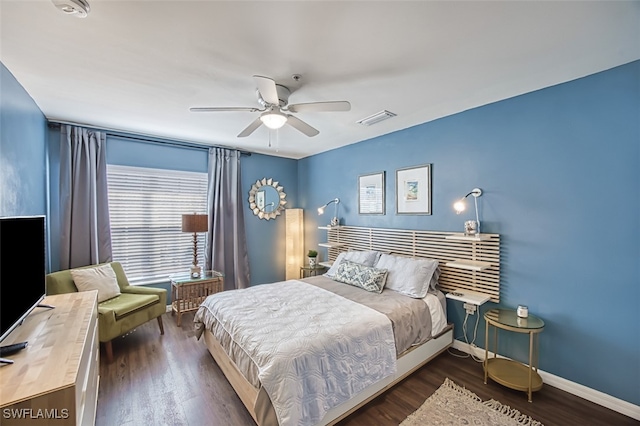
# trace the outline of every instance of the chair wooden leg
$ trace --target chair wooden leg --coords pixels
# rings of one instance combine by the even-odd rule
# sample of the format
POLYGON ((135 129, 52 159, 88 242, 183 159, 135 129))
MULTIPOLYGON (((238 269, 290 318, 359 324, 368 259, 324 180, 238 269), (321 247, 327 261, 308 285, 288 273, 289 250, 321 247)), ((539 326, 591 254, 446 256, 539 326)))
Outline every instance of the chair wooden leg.
POLYGON ((162 316, 158 316, 157 319, 158 324, 160 329, 160 334, 163 335, 164 335, 164 331, 162 319, 162 316))
POLYGON ((108 342, 104 342, 104 345, 106 354, 107 362, 109 363, 113 362, 113 356, 112 341, 106 341, 108 342))

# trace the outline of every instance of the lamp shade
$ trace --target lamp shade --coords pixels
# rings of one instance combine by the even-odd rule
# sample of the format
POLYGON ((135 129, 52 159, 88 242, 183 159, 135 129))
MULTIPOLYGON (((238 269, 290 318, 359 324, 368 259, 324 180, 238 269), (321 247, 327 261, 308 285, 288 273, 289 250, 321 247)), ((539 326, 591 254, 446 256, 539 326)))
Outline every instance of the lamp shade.
POLYGON ((200 232, 208 232, 208 215, 204 214, 198 214, 195 213, 191 214, 182 214, 182 232, 191 232, 195 233, 200 232))
POLYGON ((304 260, 304 251, 303 247, 304 233, 304 224, 303 209, 285 209, 285 217, 286 221, 285 232, 285 243, 286 271, 285 279, 295 279, 299 278, 300 268, 303 264, 304 260))

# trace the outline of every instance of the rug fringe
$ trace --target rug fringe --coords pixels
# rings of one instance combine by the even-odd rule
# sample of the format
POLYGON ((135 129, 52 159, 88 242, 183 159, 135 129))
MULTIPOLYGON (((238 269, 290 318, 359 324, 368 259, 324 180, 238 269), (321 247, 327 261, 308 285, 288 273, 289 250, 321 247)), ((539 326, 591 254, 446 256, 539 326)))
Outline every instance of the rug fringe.
POLYGON ((513 419, 523 426, 543 426, 542 423, 531 418, 530 416, 523 414, 517 409, 513 409, 507 405, 502 404, 498 401, 492 399, 483 403, 484 405, 497 411, 513 419))
POLYGON ((479 402, 482 402, 481 398, 480 398, 474 393, 465 388, 458 385, 451 380, 447 377, 444 382, 443 385, 449 388, 450 389, 455 391, 462 395, 473 399, 479 402))

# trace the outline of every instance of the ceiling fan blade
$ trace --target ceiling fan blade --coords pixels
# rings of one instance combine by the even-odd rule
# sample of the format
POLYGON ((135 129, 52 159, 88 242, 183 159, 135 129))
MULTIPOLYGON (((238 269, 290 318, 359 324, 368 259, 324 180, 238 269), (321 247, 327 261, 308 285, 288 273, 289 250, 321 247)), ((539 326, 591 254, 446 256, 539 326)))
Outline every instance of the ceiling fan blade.
POLYGON ((192 112, 256 112, 261 111, 260 109, 253 107, 191 107, 190 110, 192 112))
POLYGON ((326 102, 318 102, 304 103, 289 105, 287 109, 291 112, 321 112, 344 111, 350 111, 351 107, 350 103, 347 101, 330 101, 326 102))
POLYGON ((237 136, 238 137, 246 137, 253 133, 256 129, 262 125, 262 120, 261 122, 260 117, 256 119, 237 136))
POLYGON ((276 84, 274 80, 270 78, 262 76, 254 75, 254 79, 257 85, 258 90, 261 96, 267 103, 275 105, 279 105, 279 99, 277 91, 276 84))
POLYGON ((307 136, 312 137, 318 135, 319 131, 293 115, 287 114, 287 124, 291 125, 294 128, 307 136))

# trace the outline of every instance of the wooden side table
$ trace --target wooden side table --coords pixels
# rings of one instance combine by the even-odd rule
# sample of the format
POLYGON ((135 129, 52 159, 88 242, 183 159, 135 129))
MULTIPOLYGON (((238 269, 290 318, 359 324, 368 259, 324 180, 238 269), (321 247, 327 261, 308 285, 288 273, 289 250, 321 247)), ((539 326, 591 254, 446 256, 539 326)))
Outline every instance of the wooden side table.
POLYGON ((206 271, 198 278, 192 278, 189 273, 170 275, 172 295, 172 315, 177 314, 177 325, 181 327, 181 317, 183 313, 191 311, 197 310, 202 302, 211 294, 223 291, 224 285, 224 274, 216 271, 206 271))
POLYGON ((525 318, 518 317, 514 309, 493 309, 484 314, 486 325, 484 372, 484 384, 490 378, 502 385, 513 389, 527 392, 529 402, 532 402, 532 392, 542 389, 543 380, 537 372, 538 356, 538 334, 544 330, 544 320, 530 314, 525 318), (498 329, 519 333, 529 334, 529 361, 528 365, 512 360, 497 357, 498 329), (493 358, 489 359, 488 353, 489 349, 489 332, 490 326, 494 326, 493 358))

